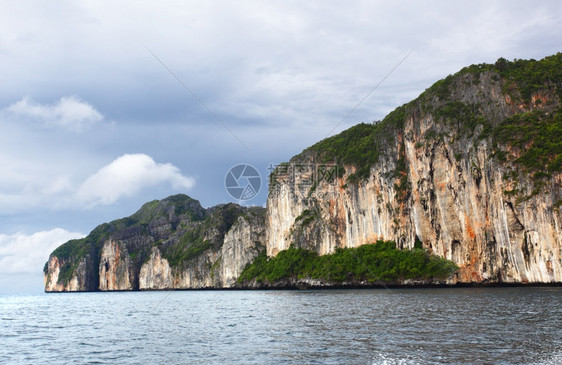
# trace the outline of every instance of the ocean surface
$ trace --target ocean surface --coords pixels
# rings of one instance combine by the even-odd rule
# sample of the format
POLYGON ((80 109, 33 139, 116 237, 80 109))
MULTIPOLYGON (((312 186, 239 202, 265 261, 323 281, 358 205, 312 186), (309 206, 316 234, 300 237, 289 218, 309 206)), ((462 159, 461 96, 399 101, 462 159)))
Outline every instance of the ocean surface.
POLYGON ((46 294, 35 296, 0 296, 0 364, 6 364, 323 364, 439 364, 443 363, 562 364, 562 287, 541 288, 517 287, 513 288, 468 288, 293 291, 188 291, 46 294))

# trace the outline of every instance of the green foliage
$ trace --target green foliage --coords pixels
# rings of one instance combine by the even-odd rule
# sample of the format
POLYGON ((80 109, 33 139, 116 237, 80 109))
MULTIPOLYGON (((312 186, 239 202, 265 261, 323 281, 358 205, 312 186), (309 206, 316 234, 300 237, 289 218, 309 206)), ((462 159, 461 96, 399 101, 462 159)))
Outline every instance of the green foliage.
MULTIPOLYGON (((356 172, 348 177, 348 182, 352 183, 369 178, 370 169, 378 160, 380 156, 387 148, 389 143, 396 138, 397 131, 403 126, 406 115, 406 107, 403 106, 396 109, 392 112, 382 121, 376 124, 368 124, 362 123, 354 126, 337 135, 323 140, 310 147, 306 151, 313 151, 319 154, 324 162, 332 162, 336 161, 338 165, 350 165, 356 167, 356 172)), ((342 168, 338 168, 338 173, 341 177, 345 170, 342 168)))
MULTIPOLYGON (((459 72, 435 83, 413 102, 398 108, 391 113, 382 121, 376 124, 359 124, 335 136, 323 140, 304 151, 315 151, 325 163, 337 161, 338 165, 350 165, 356 167, 356 172, 348 176, 348 183, 356 183, 369 177, 370 169, 379 159, 382 154, 387 153, 389 145, 395 145, 396 137, 400 134, 407 114, 412 112, 412 106, 416 104, 423 110, 433 112, 436 118, 448 123, 457 125, 463 133, 473 133, 478 125, 484 126, 480 138, 488 138, 494 127, 481 112, 481 106, 477 104, 469 104, 451 100, 450 95, 456 80, 461 76, 471 74, 478 79, 483 72, 492 72, 491 78, 502 83, 505 92, 510 93, 513 99, 521 98, 525 102, 529 102, 532 95, 542 89, 555 88, 562 99, 562 52, 538 61, 515 60, 511 62, 501 58, 494 64, 481 64, 465 67, 459 72), (434 103, 435 97, 439 101, 434 103)), ((429 131, 425 137, 428 141, 439 137, 435 131, 429 131)), ((562 164, 562 159, 555 164, 562 164)), ((502 159, 501 153, 498 158, 502 159)), ((417 144, 417 148, 422 146, 417 144)))
POLYGON ((555 112, 549 114, 537 110, 530 112, 516 115, 503 121, 493 129, 492 134, 495 142, 507 146, 520 157, 516 158, 502 150, 496 151, 496 157, 501 160, 511 160, 521 167, 524 174, 531 176, 535 186, 535 190, 540 189, 542 183, 554 173, 562 172, 562 110, 560 106, 555 112))
POLYGON ((85 239, 74 239, 76 240, 71 240, 63 244, 57 248, 52 252, 51 256, 55 256, 62 260, 66 260, 72 258, 81 258, 85 253, 85 248, 87 248, 85 239))
POLYGON ((157 215, 159 215, 158 209, 160 202, 159 200, 153 200, 153 201, 145 203, 137 212, 130 217, 133 220, 143 225, 148 225, 151 220, 155 219, 157 215))
MULTIPOLYGON (((163 257, 167 259, 171 267, 180 267, 187 264, 207 250, 219 248, 213 242, 206 238, 206 233, 212 230, 217 230, 221 233, 218 238, 219 245, 225 234, 240 216, 244 214, 244 209, 238 205, 230 203, 218 206, 202 221, 194 222, 183 234, 178 241, 162 247, 162 251, 163 257)), ((253 210, 255 215, 259 210, 253 210)), ((252 215, 252 210, 248 212, 252 215)), ((259 214, 262 214, 260 210, 259 214)))
MULTIPOLYGON (((160 201, 156 200, 146 203, 135 213, 130 217, 122 219, 125 223, 129 222, 129 226, 136 225, 147 226, 150 222, 162 217, 169 217, 172 212, 177 217, 181 216, 188 217, 190 220, 195 221, 203 220, 205 217, 204 211, 199 202, 184 194, 178 194, 166 198, 160 201)), ((115 223, 122 220, 111 222, 115 223)))
POLYGON ((421 240, 416 236, 415 238, 414 247, 416 249, 421 249, 423 248, 423 244, 421 240))
MULTIPOLYGON (((454 79, 470 73, 479 78, 482 72, 493 72, 496 76, 495 80, 500 81, 504 92, 510 95, 514 101, 529 104, 533 95, 542 90, 554 90, 562 99, 562 52, 539 60, 515 60, 511 62, 501 58, 493 65, 487 64, 473 65, 463 69, 452 77, 438 82, 426 91, 425 96, 430 95, 438 96, 442 102, 434 105, 431 111, 436 118, 450 125, 457 125, 459 132, 470 137, 479 124, 483 127, 478 139, 491 139, 493 144, 492 156, 501 162, 513 162, 520 172, 532 179, 534 186, 531 195, 519 199, 525 199, 542 191, 545 183, 553 174, 562 172, 562 144, 561 107, 549 113, 536 111, 520 114, 494 124, 485 118, 479 104, 469 104, 447 100, 446 94, 454 79)), ((436 132, 432 130, 426 132, 425 140, 435 139, 436 132)), ((515 196, 521 193, 517 188, 508 193, 515 196)), ((536 105, 542 104, 544 100, 535 100, 536 105)), ((462 157, 459 153, 454 155, 457 160, 462 157)), ((520 174, 515 174, 510 179, 515 180, 520 174)))
POLYGON ((284 279, 290 278, 308 271, 318 255, 314 252, 298 248, 292 248, 279 252, 275 258, 268 259, 264 250, 252 263, 248 265, 239 278, 239 282, 256 278, 259 282, 267 281, 272 283, 284 279))
POLYGON ((556 85, 559 97, 562 99, 562 86, 560 83, 562 80, 562 52, 555 55, 547 57, 539 61, 533 60, 515 60, 511 62, 501 59, 498 60, 494 68, 500 73, 501 77, 507 81, 506 86, 507 89, 517 88, 524 102, 530 102, 531 96, 540 90, 545 88, 545 85, 550 84, 556 85))
POLYGON ((405 157, 405 148, 403 142, 400 147, 399 155, 399 159, 397 161, 397 165, 395 171, 395 178, 399 179, 399 182, 395 184, 395 188, 398 200, 398 201, 405 202, 410 194, 411 188, 410 183, 408 179, 408 168, 405 157))
POLYGON ((451 124, 455 123, 460 132, 466 133, 467 132, 473 132, 478 124, 486 125, 490 124, 480 111, 478 104, 468 104, 460 102, 455 102, 451 101, 440 107, 434 110, 434 115, 439 119, 451 124))
POLYGON ((312 222, 313 220, 317 218, 318 214, 319 213, 315 210, 305 209, 300 215, 295 218, 295 223, 299 222, 300 220, 301 226, 306 226, 312 222))
MULTIPOLYGON (((126 231, 141 232, 137 234, 149 235, 147 228, 150 223, 156 219, 164 217, 168 220, 171 213, 188 217, 195 221, 201 221, 204 217, 204 211, 199 202, 183 194, 178 194, 159 201, 155 200, 144 204, 138 211, 129 217, 115 220, 109 223, 105 223, 97 227, 85 238, 69 241, 60 246, 52 252, 50 256, 56 256, 64 263, 59 274, 59 282, 66 284, 71 279, 80 260, 89 255, 95 266, 99 262, 103 243, 113 235, 119 235, 126 231)), ((131 258, 138 263, 147 258, 151 247, 140 247, 134 246, 128 248, 131 258)), ((202 249, 202 244, 187 251, 187 255, 194 255, 202 249)), ((43 270, 47 273, 47 265, 43 270)))
POLYGON ((440 80, 434 83, 431 87, 427 89, 427 92, 438 97, 440 99, 444 100, 448 98, 450 93, 450 86, 451 86, 454 79, 453 75, 449 75, 444 79, 440 80))
POLYGON ((265 251, 257 257, 253 263, 248 265, 239 278, 238 282, 243 282, 253 280, 272 283, 284 279, 313 278, 335 283, 341 283, 345 281, 374 281, 395 282, 407 279, 446 279, 459 268, 452 262, 430 254, 423 249, 403 250, 397 250, 394 241, 379 241, 375 244, 363 245, 357 248, 339 248, 332 254, 318 256, 315 252, 293 247, 278 253, 277 257, 267 258, 265 251))
POLYGON ((79 262, 82 259, 88 255, 97 256, 105 238, 107 238, 112 230, 112 226, 106 223, 95 228, 86 238, 71 240, 60 246, 52 252, 50 256, 55 256, 65 263, 60 267, 59 281, 60 282, 66 285, 72 277, 79 262))
POLYGON ((472 65, 464 68, 455 75, 470 73, 479 76, 482 72, 487 71, 497 72, 503 81, 503 86, 504 92, 508 93, 513 99, 518 100, 520 95, 523 102, 529 103, 532 95, 547 87, 556 87, 559 98, 562 99, 562 52, 546 57, 539 61, 533 60, 519 60, 509 61, 503 58, 498 59, 494 65, 486 64, 472 65))
POLYGON ((73 275, 80 259, 86 256, 90 249, 90 244, 86 242, 86 239, 80 239, 78 240, 71 240, 60 246, 50 255, 55 256, 65 263, 60 268, 58 282, 62 283, 66 285, 73 275))
POLYGON ((58 278, 58 282, 63 284, 64 285, 65 285, 71 280, 75 270, 77 266, 77 263, 73 263, 72 261, 66 261, 60 268, 59 276, 58 278))
POLYGON ((168 260, 171 267, 177 267, 196 257, 211 247, 210 241, 204 239, 204 229, 203 225, 200 225, 191 229, 187 230, 177 243, 163 249, 163 256, 168 260))

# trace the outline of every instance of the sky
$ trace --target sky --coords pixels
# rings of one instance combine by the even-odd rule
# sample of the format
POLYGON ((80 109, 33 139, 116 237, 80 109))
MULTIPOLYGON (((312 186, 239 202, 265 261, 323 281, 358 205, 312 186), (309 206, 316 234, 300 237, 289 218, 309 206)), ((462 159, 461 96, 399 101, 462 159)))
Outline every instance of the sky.
POLYGON ((236 200, 225 190, 225 178, 230 168, 241 163, 255 166, 262 178, 261 190, 253 199, 238 202, 244 205, 265 205, 269 167, 285 161, 314 143, 358 123, 380 121, 387 113, 416 97, 436 81, 473 63, 494 63, 498 58, 539 59, 561 51, 562 1, 306 1, 78 1, 21 1, 0 1, 0 294, 42 293, 43 285, 42 268, 54 248, 70 239, 84 237, 99 224, 133 214, 145 202, 184 192, 207 207, 236 200))

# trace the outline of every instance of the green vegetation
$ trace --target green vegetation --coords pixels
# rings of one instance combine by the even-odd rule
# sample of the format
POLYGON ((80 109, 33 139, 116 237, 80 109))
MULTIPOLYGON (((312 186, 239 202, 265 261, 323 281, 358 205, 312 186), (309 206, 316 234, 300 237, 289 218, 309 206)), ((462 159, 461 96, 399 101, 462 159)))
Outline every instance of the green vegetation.
MULTIPOLYGON (((459 128, 460 133, 471 135, 480 124, 484 130, 480 138, 489 137, 494 128, 491 122, 482 114, 481 105, 458 102, 451 99, 451 94, 460 77, 471 74, 478 80, 483 72, 492 72, 491 80, 500 81, 504 92, 509 94, 515 101, 529 103, 532 95, 543 89, 554 89, 562 100, 562 52, 540 60, 515 60, 511 62, 501 58, 494 64, 479 64, 466 67, 457 73, 435 83, 411 103, 399 107, 377 124, 358 124, 337 135, 320 141, 303 152, 315 152, 323 162, 335 162, 339 165, 355 166, 356 171, 348 176, 348 183, 356 183, 369 177, 370 169, 379 159, 381 155, 389 152, 389 146, 394 146, 401 133, 407 115, 420 112, 424 113, 431 112, 439 120, 459 128)), ((442 139, 443 135, 431 130, 424 136, 426 140, 442 139)), ((503 156, 501 151, 495 156, 501 160, 503 156)), ((346 170, 338 168, 339 177, 346 170)), ((406 184, 401 183, 396 186, 406 188, 406 184)), ((423 145, 418 142, 415 148, 419 148, 423 145)), ((397 169, 396 174, 400 174, 403 170, 397 169)), ((537 105, 543 101, 536 101, 537 105)))
POLYGON ((560 83, 562 79, 562 52, 555 55, 547 57, 539 61, 533 60, 515 60, 511 62, 501 58, 495 63, 494 68, 506 82, 505 86, 505 90, 509 91, 515 89, 519 90, 523 102, 528 103, 531 101, 531 96, 540 90, 545 88, 546 84, 554 84, 556 85, 559 98, 562 99, 562 86, 560 83))
POLYGON ((335 253, 321 256, 314 252, 303 249, 291 247, 287 250, 279 252, 277 256, 269 259, 264 252, 257 257, 253 263, 247 266, 239 278, 239 282, 249 281, 254 279, 259 282, 265 282, 274 283, 280 280, 306 278, 320 279, 334 283, 366 281, 371 282, 381 281, 386 282, 396 282, 407 279, 446 279, 459 268, 452 262, 430 254, 425 250, 418 248, 411 250, 397 250, 394 241, 379 241, 375 244, 364 245, 357 248, 342 248, 336 249, 335 253))
MULTIPOLYGON (((356 182, 369 177, 370 169, 378 160, 380 156, 396 138, 398 130, 403 126, 407 108, 403 106, 396 109, 392 112, 381 122, 374 124, 368 124, 362 123, 354 126, 337 135, 323 140, 310 147, 303 152, 313 151, 319 154, 323 162, 335 162, 339 165, 350 165, 356 167, 356 172, 348 177, 348 182, 356 182)), ((345 171, 343 167, 338 167, 338 175, 342 176, 345 171)))
POLYGON ((67 261, 61 266, 59 274, 58 281, 64 285, 69 284, 67 283, 71 280, 78 263, 78 262, 67 261))
POLYGON ((546 113, 538 110, 516 115, 503 121, 490 132, 494 141, 510 147, 511 153, 504 152, 496 145, 496 157, 501 160, 510 160, 519 166, 524 174, 532 178, 534 185, 534 190, 531 195, 535 195, 540 192, 545 180, 551 177, 553 173, 562 173, 562 106, 552 113, 546 113))
POLYGON ((163 256, 168 260, 171 267, 176 267, 199 255, 204 251, 211 247, 210 241, 204 239, 204 233, 203 226, 199 225, 193 229, 188 230, 180 239, 177 243, 167 247, 163 247, 163 256))
POLYGON ((451 101, 433 111, 435 117, 450 124, 455 123, 455 126, 458 127, 460 132, 465 133, 472 133, 478 124, 486 126, 490 124, 490 123, 482 114, 477 104, 469 104, 451 101))
POLYGON ((396 167, 394 177, 400 180, 394 185, 396 192, 398 201, 405 202, 410 194, 411 190, 411 185, 408 179, 408 168, 405 157, 405 152, 404 143, 401 143, 400 147, 399 156, 396 167))
MULTIPOLYGON (((478 139, 491 139, 493 146, 493 155, 499 162, 511 162, 519 170, 505 177, 516 183, 520 174, 531 177, 533 184, 533 191, 525 197, 518 188, 508 191, 508 195, 519 196, 519 200, 528 198, 541 192, 547 179, 551 178, 552 174, 562 172, 562 127, 560 107, 549 113, 537 110, 516 115, 499 122, 493 123, 485 118, 479 104, 468 104, 449 100, 448 96, 455 79, 468 73, 479 78, 482 72, 495 72, 497 76, 491 78, 497 81, 501 81, 503 92, 510 95, 515 102, 529 104, 532 96, 543 90, 553 90, 562 99, 562 52, 539 60, 516 60, 511 62, 501 58, 494 64, 482 64, 466 67, 456 74, 438 82, 428 89, 420 98, 426 100, 432 95, 437 96, 443 103, 432 106, 431 111, 437 119, 451 125, 456 124, 459 132, 470 137, 479 124, 483 127, 478 139)), ((435 131, 431 130, 426 133, 425 140, 434 139, 435 131)), ((544 101, 537 99, 534 104, 539 105, 544 101)), ((462 156, 456 152, 455 157, 458 161, 462 156)))
MULTIPOLYGON (((178 217, 187 218, 195 222, 202 221, 205 217, 205 210, 200 206, 199 202, 183 194, 178 194, 159 201, 155 200, 144 204, 138 211, 129 217, 115 220, 109 223, 105 223, 97 227, 85 238, 69 241, 60 246, 52 252, 51 256, 56 256, 64 263, 59 274, 59 282, 66 285, 73 275, 80 260, 86 257, 93 261, 94 267, 99 263, 102 245, 109 237, 129 234, 142 235, 150 235, 148 228, 149 224, 159 218, 169 219, 171 212, 178 217)), ((150 247, 130 245, 127 248, 132 259, 140 264, 149 257, 150 247)), ((190 258, 204 250, 203 244, 195 244, 183 254, 190 258)), ((46 265, 43 270, 47 272, 48 267, 46 265)))
MULTIPOLYGON (((244 215, 244 209, 237 205, 231 203, 215 207, 211 213, 202 221, 194 222, 175 243, 165 244, 161 246, 163 257, 167 259, 171 267, 178 267, 186 264, 206 251, 213 248, 218 249, 225 234, 239 217, 244 215), (208 233, 214 230, 220 232, 218 236, 213 241, 208 238, 208 233)), ((250 210, 245 214, 257 214, 258 210, 250 210)))
POLYGON ((98 256, 104 240, 108 237, 112 227, 110 224, 105 223, 95 228, 86 238, 71 240, 60 246, 51 253, 51 256, 55 256, 65 263, 60 267, 59 281, 65 285, 66 285, 73 275, 79 263, 79 261, 88 255, 94 256, 98 256))
POLYGON ((498 59, 495 64, 479 64, 466 67, 454 75, 437 82, 431 87, 427 91, 443 100, 447 99, 454 77, 469 73, 479 77, 483 72, 490 71, 497 72, 501 78, 504 92, 509 94, 513 99, 528 103, 531 101, 531 96, 539 91, 548 87, 556 87, 559 98, 562 99, 562 53, 558 53, 544 58, 541 60, 519 60, 509 61, 503 58, 498 59))
MULTIPOLYGON (((248 220, 255 216, 264 215, 264 209, 259 207, 249 208, 243 208, 235 204, 226 204, 212 208, 207 211, 200 206, 199 202, 185 195, 180 194, 169 197, 160 201, 156 200, 144 204, 141 209, 129 217, 124 218, 100 225, 85 238, 69 241, 57 248, 51 255, 56 256, 63 262, 59 276, 59 282, 66 284, 72 277, 81 259, 87 257, 95 268, 99 265, 102 246, 107 239, 112 237, 125 245, 130 257, 138 267, 148 260, 151 248, 157 245, 172 267, 184 265, 207 250, 218 248, 222 242, 224 235, 239 217, 243 216, 248 220), (161 224, 171 224, 171 232, 162 234, 159 228, 161 224), (140 239, 130 240, 131 236, 140 239), (154 222, 157 230, 153 232, 154 222), (152 245, 146 243, 153 241, 152 245)), ((48 272, 47 264, 43 271, 48 272)))
POLYGON ((135 213, 130 217, 112 222, 114 224, 120 221, 129 222, 129 226, 138 225, 145 227, 151 222, 162 217, 168 217, 172 211, 175 216, 185 216, 194 221, 199 221, 205 218, 204 210, 198 201, 184 194, 178 194, 166 198, 160 201, 156 200, 146 203, 135 213))
POLYGON ((452 75, 448 75, 447 77, 434 83, 431 87, 426 90, 429 94, 437 96, 439 99, 444 100, 448 98, 450 94, 450 86, 452 85, 454 78, 452 75))
POLYGON ((295 218, 295 223, 296 223, 300 221, 301 226, 306 226, 312 222, 313 220, 317 218, 318 214, 319 213, 315 210, 305 209, 300 215, 295 218))

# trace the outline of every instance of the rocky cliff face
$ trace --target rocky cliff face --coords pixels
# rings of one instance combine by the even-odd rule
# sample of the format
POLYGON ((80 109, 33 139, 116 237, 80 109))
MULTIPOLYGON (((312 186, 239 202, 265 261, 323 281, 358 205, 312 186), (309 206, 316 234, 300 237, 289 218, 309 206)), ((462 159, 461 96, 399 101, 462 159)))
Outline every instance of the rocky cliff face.
POLYGON ((203 210, 198 202, 184 195, 176 195, 163 200, 147 203, 136 213, 130 217, 104 224, 98 227, 86 238, 67 242, 52 253, 46 266, 45 277, 45 288, 46 292, 59 291, 99 291, 179 289, 198 288, 225 288, 233 286, 242 271, 264 248, 264 209, 257 207, 245 208, 232 203, 203 210))
POLYGON ((265 247, 263 243, 265 235, 262 214, 252 215, 239 216, 229 231, 225 234, 223 243, 219 250, 215 251, 210 250, 206 251, 183 267, 171 269, 168 260, 162 258, 159 248, 153 247, 149 260, 142 265, 140 272, 140 290, 150 290, 172 288, 177 289, 200 288, 229 288, 234 287, 238 278, 247 264, 252 262, 265 247))
POLYGON ((99 268, 99 290, 103 291, 126 290, 133 290, 134 274, 134 265, 130 256, 127 251, 126 247, 120 247, 123 245, 113 239, 108 239, 102 247, 99 268))
POLYGON ((88 288, 86 278, 86 266, 87 258, 80 259, 75 265, 75 274, 68 279, 61 278, 61 270, 64 275, 66 268, 70 266, 70 262, 67 260, 59 260, 59 258, 55 256, 51 256, 48 262, 48 271, 45 277, 45 291, 50 292, 63 292, 84 291, 88 291, 88 288))
POLYGON ((396 109, 381 122, 357 125, 338 135, 321 141, 275 169, 271 176, 266 210, 229 204, 203 209, 198 202, 182 194, 148 203, 132 216, 101 225, 83 239, 70 241, 54 250, 45 267, 45 291, 147 290, 201 288, 226 288, 235 286, 244 268, 264 250, 272 257, 292 246, 327 254, 339 247, 355 247, 381 240, 393 240, 401 250, 422 246, 430 252, 455 262, 460 268, 448 283, 543 283, 562 282, 562 108, 562 53, 537 61, 508 61, 501 59, 494 65, 473 65, 436 83, 413 101, 396 109))
MULTIPOLYGON (((474 66, 444 80, 428 90, 414 101, 398 109, 381 122, 373 125, 360 125, 317 144, 278 168, 272 176, 266 216, 267 255, 272 256, 292 245, 315 250, 321 254, 332 252, 337 247, 355 247, 381 239, 396 241, 401 248, 412 248, 417 240, 432 252, 455 262, 460 268, 454 282, 562 282, 562 217, 559 210, 562 195, 560 161, 562 125, 560 111, 561 77, 548 69, 538 76, 541 82, 530 89, 524 78, 517 82, 517 72, 525 72, 527 64, 510 64, 515 70, 501 70, 498 65, 474 66), (550 155, 547 159, 532 155, 538 151, 550 155)), ((560 54, 547 61, 560 64, 560 54)))
POLYGON ((143 264, 140 270, 139 283, 139 288, 142 289, 159 290, 169 288, 173 288, 174 284, 172 280, 172 272, 168 260, 162 258, 159 248, 153 247, 151 250, 150 258, 147 262, 143 264))

